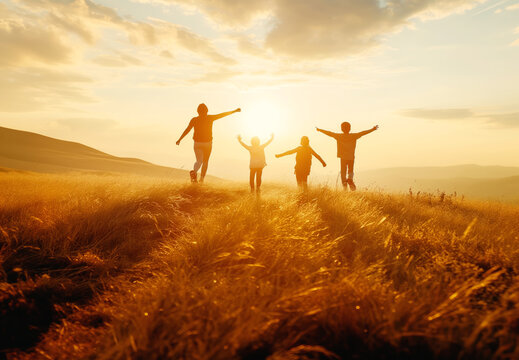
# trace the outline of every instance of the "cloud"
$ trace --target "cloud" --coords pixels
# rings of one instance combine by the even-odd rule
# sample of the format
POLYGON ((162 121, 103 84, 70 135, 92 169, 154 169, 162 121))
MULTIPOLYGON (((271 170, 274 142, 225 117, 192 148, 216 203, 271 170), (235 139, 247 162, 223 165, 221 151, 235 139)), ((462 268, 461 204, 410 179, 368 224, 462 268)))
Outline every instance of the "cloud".
POLYGON ((235 71, 231 70, 227 68, 222 68, 217 71, 213 71, 209 72, 198 78, 191 80, 191 83, 214 82, 220 82, 225 81, 233 77, 240 75, 242 73, 235 71))
POLYGON ((110 67, 118 67, 135 66, 139 66, 143 64, 142 61, 135 57, 123 53, 119 53, 114 55, 105 55, 96 57, 92 61, 99 65, 110 67))
POLYGON ((155 2, 167 4, 175 3, 186 6, 189 10, 197 9, 203 12, 215 22, 219 27, 246 27, 259 17, 263 17, 269 15, 277 2, 273 0, 248 0, 244 1, 230 0, 141 0, 141 2, 155 2))
POLYGON ((487 118, 487 122, 497 127, 504 128, 519 128, 519 111, 514 113, 508 113, 496 114, 484 115, 481 117, 487 118))
MULTIPOLYGON (((293 58, 314 60, 346 56, 359 53, 380 43, 382 37, 409 25, 410 20, 417 18, 425 19, 442 17, 453 12, 465 11, 487 0, 404 0, 383 2, 379 0, 307 0, 303 1, 283 0, 250 0, 246 1, 224 0, 147 0, 158 2, 186 5, 199 10, 220 27, 234 27, 239 30, 244 26, 250 26, 259 18, 268 19, 265 26, 266 35, 262 46, 278 54, 293 58)), ((250 53, 251 48, 242 42, 240 47, 250 53)))
POLYGON ((8 69, 0 70, 0 107, 0 112, 22 112, 39 111, 54 107, 58 107, 70 101, 77 102, 90 102, 94 100, 87 95, 83 88, 85 84, 91 83, 91 79, 79 74, 67 72, 58 72, 46 69, 35 68, 19 69, 8 69))
MULTIPOLYGON (((137 46, 157 46, 165 42, 169 46, 174 45, 216 63, 231 65, 236 62, 227 56, 222 55, 210 40, 194 33, 188 29, 173 23, 157 19, 150 19, 145 22, 127 19, 119 15, 116 10, 93 2, 89 0, 19 0, 10 8, 0 6, 0 14, 7 13, 10 21, 0 21, 0 53, 8 55, 0 57, 0 64, 21 64, 20 61, 28 59, 48 63, 68 62, 73 49, 78 48, 78 43, 70 37, 77 37, 87 46, 95 47, 105 28, 125 33, 130 44, 137 46)), ((99 64, 106 66, 121 66, 138 63, 130 59, 113 59, 102 58, 95 61, 99 64)))
POLYGON ((512 11, 515 10, 519 10, 519 3, 517 3, 506 7, 506 10, 512 11))
POLYGON ((38 63, 52 64, 59 63, 65 63, 69 61, 73 51, 69 46, 67 46, 59 34, 55 30, 38 26, 33 26, 21 23, 7 22, 0 22, 0 66, 27 65, 38 63))
POLYGON ((407 109, 400 111, 400 115, 407 117, 423 119, 430 120, 460 120, 464 119, 473 118, 475 115, 473 111, 469 109, 460 108, 442 109, 432 109, 417 108, 413 109, 407 109))
POLYGON ((464 108, 438 109, 430 109, 418 108, 416 109, 406 109, 399 112, 400 115, 407 117, 429 120, 436 120, 443 121, 447 120, 458 121, 470 121, 483 122, 497 128, 519 128, 519 112, 492 114, 480 114, 470 109, 464 108))
POLYGON ((170 59, 174 59, 174 57, 171 52, 167 50, 162 50, 164 51, 161 51, 159 55, 162 57, 170 59))
MULTIPOLYGON (((519 46, 519 39, 516 40, 509 45, 511 46, 519 46)), ((519 28, 518 26, 515 30, 515 34, 519 34, 519 28)))
POLYGON ((180 44, 191 51, 195 53, 202 54, 208 57, 215 62, 228 65, 233 65, 237 62, 230 58, 224 56, 219 53, 211 44, 208 40, 201 37, 196 34, 186 30, 182 28, 177 28, 177 38, 180 44))

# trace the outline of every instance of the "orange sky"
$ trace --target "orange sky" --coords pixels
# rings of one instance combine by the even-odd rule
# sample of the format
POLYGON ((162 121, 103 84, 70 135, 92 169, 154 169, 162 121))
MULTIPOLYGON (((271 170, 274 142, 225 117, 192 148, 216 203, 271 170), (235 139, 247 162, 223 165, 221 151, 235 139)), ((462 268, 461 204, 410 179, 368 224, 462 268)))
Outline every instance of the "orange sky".
POLYGON ((337 174, 334 142, 314 130, 315 125, 338 132, 341 121, 350 121, 355 132, 380 124, 380 130, 358 142, 357 170, 394 166, 445 165, 469 163, 519 166, 519 106, 516 99, 519 92, 519 1, 431 0, 416 1, 340 0, 254 0, 239 2, 232 0, 88 0, 62 1, 40 0, 0 0, 0 125, 78 141, 116 155, 138 157, 164 165, 191 168, 193 160, 191 139, 177 148, 174 143, 202 101, 215 113, 241 107, 243 111, 216 124, 214 150, 209 173, 239 179, 247 174, 248 155, 234 139, 240 132, 246 140, 257 134, 265 140, 272 131, 277 137, 267 152, 266 179, 292 178, 293 158, 275 160, 272 154, 295 147, 302 135, 309 135, 312 147, 331 164, 326 170, 315 167, 315 175, 330 182, 337 174))

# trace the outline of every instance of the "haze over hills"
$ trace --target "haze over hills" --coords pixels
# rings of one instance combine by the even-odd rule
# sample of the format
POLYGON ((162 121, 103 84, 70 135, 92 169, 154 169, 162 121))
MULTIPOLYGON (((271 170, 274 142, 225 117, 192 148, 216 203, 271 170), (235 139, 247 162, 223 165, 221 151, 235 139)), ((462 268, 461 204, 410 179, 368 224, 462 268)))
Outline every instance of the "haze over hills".
POLYGON ((519 167, 485 166, 471 164, 465 165, 438 167, 408 167, 379 169, 360 172, 358 178, 365 186, 391 191, 406 192, 410 189, 415 193, 419 191, 455 193, 476 199, 489 199, 509 201, 519 201, 519 167))
POLYGON ((435 179, 458 178, 489 179, 502 178, 515 176, 519 176, 519 167, 489 166, 483 166, 471 164, 439 167, 403 167, 387 168, 364 171, 363 175, 367 177, 399 177, 405 179, 435 179))
POLYGON ((0 127, 0 167, 18 170, 47 173, 58 173, 80 171, 107 172, 123 173, 159 177, 165 177, 174 180, 188 180, 188 171, 160 166, 135 158, 126 158, 113 156, 79 143, 61 140, 30 132, 0 127))
MULTIPOLYGON (((188 179, 188 171, 153 164, 140 159, 117 157, 76 142, 65 141, 30 132, 0 127, 0 172, 13 171, 26 171, 46 173, 64 173, 82 171, 108 173, 122 173, 167 178, 175 181, 188 179)), ((432 192, 443 191, 480 199, 492 199, 510 201, 519 201, 519 167, 464 165, 440 167, 408 167, 379 169, 359 172, 357 179, 360 186, 394 192, 421 191, 432 192)))

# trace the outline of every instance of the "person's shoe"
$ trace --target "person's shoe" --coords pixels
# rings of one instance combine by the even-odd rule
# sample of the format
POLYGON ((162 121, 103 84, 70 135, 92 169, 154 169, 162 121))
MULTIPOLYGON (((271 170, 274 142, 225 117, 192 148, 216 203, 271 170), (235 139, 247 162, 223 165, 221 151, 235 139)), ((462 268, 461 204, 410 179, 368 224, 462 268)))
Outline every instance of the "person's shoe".
POLYGON ((193 170, 191 170, 189 174, 190 174, 190 178, 192 183, 197 183, 197 173, 193 170))
POLYGON ((344 191, 348 191, 348 183, 347 181, 342 184, 343 188, 344 191))
POLYGON ((201 178, 197 181, 202 184, 203 182, 204 184, 204 177, 199 177, 201 178))
POLYGON ((348 179, 348 184, 349 186, 351 191, 356 191, 357 188, 354 182, 353 183, 353 179, 348 179))

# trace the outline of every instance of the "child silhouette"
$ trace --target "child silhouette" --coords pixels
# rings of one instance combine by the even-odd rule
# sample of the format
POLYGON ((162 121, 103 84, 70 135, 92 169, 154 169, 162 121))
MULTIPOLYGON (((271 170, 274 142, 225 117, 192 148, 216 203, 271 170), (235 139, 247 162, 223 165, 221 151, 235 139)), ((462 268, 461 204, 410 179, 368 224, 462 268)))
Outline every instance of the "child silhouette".
POLYGON ((274 138, 274 134, 271 134, 270 138, 265 144, 260 144, 259 138, 255 136, 251 140, 251 144, 250 146, 246 144, 242 141, 241 135, 238 135, 237 138, 240 144, 246 149, 250 152, 250 181, 251 193, 253 193, 256 189, 256 193, 259 194, 262 180, 261 178, 263 169, 266 165, 264 149, 272 142, 274 138), (256 180, 256 188, 255 186, 255 178, 256 180))
POLYGON ((336 133, 315 127, 317 131, 334 138, 337 142, 337 157, 340 158, 341 170, 341 179, 344 189, 347 190, 347 186, 349 185, 351 191, 356 191, 356 186, 353 180, 354 172, 354 166, 356 142, 359 138, 372 132, 378 129, 378 125, 368 130, 357 133, 350 133, 351 128, 351 124, 347 122, 342 122, 341 127, 342 133, 336 133), (345 177, 347 173, 349 177, 345 177))
POLYGON ((309 143, 309 139, 306 135, 301 138, 301 146, 280 154, 275 154, 276 158, 296 153, 296 163, 294 172, 296 176, 297 184, 301 190, 306 191, 308 187, 307 183, 307 179, 310 173, 312 158, 314 156, 322 163, 323 167, 326 167, 326 164, 322 158, 310 147, 309 143))

